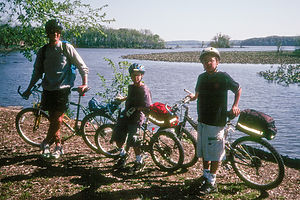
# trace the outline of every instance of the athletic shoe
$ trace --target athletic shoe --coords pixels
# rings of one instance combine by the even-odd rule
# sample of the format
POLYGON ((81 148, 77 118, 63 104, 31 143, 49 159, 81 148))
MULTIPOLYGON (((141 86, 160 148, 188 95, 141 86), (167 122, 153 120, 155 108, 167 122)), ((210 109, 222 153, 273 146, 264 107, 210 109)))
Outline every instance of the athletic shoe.
POLYGON ((49 158, 51 153, 50 152, 50 148, 49 144, 47 144, 43 142, 40 144, 40 148, 42 151, 42 157, 45 158, 49 158))
POLYGON ((131 169, 135 172, 136 172, 140 171, 144 168, 145 164, 144 162, 137 162, 137 160, 134 164, 133 168, 131 169))
POLYGON ((119 157, 118 161, 117 162, 114 166, 114 168, 119 169, 125 168, 125 166, 127 158, 127 154, 124 155, 119 157))
POLYGON ((63 155, 63 147, 61 146, 56 146, 53 153, 51 154, 51 158, 54 159, 58 159, 62 156, 60 155, 63 155))
POLYGON ((199 192, 199 188, 204 184, 205 184, 206 181, 207 183, 207 178, 202 175, 201 177, 195 179, 185 180, 184 183, 187 190, 190 194, 197 194, 199 192))
POLYGON ((217 189, 217 185, 216 184, 212 185, 210 182, 206 181, 205 182, 201 187, 200 190, 200 194, 205 195, 212 193, 214 193, 218 191, 217 189))

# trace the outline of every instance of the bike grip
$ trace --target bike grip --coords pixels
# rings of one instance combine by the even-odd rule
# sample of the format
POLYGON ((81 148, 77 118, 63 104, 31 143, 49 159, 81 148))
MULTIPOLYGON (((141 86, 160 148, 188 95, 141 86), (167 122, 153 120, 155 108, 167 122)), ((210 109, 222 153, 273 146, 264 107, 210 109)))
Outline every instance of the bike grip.
POLYGON ((18 86, 17 93, 18 91, 18 95, 19 93, 22 97, 21 91, 20 93, 21 86, 18 86))
POLYGON ((190 90, 184 89, 184 91, 190 94, 192 94, 192 92, 188 91, 190 90))
POLYGON ((21 86, 19 86, 17 90, 18 93, 23 99, 28 100, 30 98, 28 97, 22 96, 24 95, 20 92, 21 86))

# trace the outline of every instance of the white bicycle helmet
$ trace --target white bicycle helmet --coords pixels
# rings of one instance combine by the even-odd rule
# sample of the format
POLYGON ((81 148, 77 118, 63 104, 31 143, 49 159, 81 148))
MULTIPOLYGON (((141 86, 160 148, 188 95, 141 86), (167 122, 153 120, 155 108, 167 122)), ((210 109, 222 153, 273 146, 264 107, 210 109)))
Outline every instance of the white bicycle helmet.
POLYGON ((213 47, 208 47, 204 49, 203 49, 200 55, 200 61, 202 62, 203 59, 205 55, 211 54, 217 57, 220 62, 220 58, 221 59, 219 51, 215 48, 213 47))

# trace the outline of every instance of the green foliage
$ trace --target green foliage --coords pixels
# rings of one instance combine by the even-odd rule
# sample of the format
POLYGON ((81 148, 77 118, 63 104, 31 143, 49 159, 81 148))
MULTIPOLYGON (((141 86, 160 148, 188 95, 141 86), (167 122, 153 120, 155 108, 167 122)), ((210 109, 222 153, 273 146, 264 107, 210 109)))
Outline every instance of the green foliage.
POLYGON ((105 36, 96 31, 89 30, 79 38, 76 40, 76 44, 78 47, 111 48, 154 48, 158 49, 161 48, 165 48, 164 41, 157 35, 152 34, 150 30, 142 30, 138 31, 133 29, 116 29, 107 28, 103 29, 105 36))
POLYGON ((107 58, 103 58, 106 60, 113 71, 113 76, 109 79, 105 78, 104 76, 98 73, 97 75, 99 76, 101 81, 101 84, 103 91, 96 94, 102 97, 102 98, 104 102, 108 102, 119 94, 123 96, 127 96, 128 90, 128 84, 129 86, 131 80, 130 76, 128 72, 128 67, 132 64, 126 61, 122 61, 118 63, 118 66, 115 65, 113 61, 107 58))
POLYGON ((277 70, 273 71, 269 70, 259 72, 258 74, 267 80, 271 82, 274 82, 283 85, 287 86, 290 84, 298 84, 299 87, 300 85, 300 65, 280 65, 277 70))
POLYGON ((267 36, 269 37, 253 38, 252 38, 241 41, 241 46, 278 46, 280 43, 280 46, 300 46, 300 36, 267 36))
POLYGON ((229 36, 224 34, 219 33, 215 36, 214 36, 213 40, 210 44, 210 46, 217 48, 229 48, 230 46, 230 38, 229 36))
POLYGON ((60 20, 68 32, 63 38, 71 42, 78 38, 88 29, 97 31, 101 34, 105 34, 102 31, 102 24, 110 22, 114 20, 105 20, 106 14, 102 11, 107 5, 94 9, 88 4, 84 4, 79 0, 72 1, 70 0, 66 0, 58 2, 54 0, 7 0, 0 4, 0 12, 2 13, 0 17, 0 32, 1 36, 0 45, 6 47, 13 45, 18 46, 25 57, 30 60, 32 59, 32 50, 35 54, 39 48, 47 42, 46 35, 43 26, 50 19, 56 18, 60 20))

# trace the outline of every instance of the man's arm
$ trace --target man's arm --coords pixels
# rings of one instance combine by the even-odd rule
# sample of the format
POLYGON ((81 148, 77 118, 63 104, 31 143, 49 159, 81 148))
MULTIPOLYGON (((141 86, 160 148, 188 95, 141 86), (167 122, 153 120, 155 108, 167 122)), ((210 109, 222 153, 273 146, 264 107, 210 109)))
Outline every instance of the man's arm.
POLYGON ((32 74, 30 82, 27 88, 23 93, 22 95, 24 99, 28 99, 31 93, 31 90, 36 83, 37 83, 40 78, 42 78, 43 71, 42 68, 42 62, 43 62, 41 54, 42 54, 42 50, 40 49, 38 53, 34 64, 34 68, 32 74))
POLYGON ((238 106, 241 95, 242 90, 240 87, 236 93, 235 92, 234 102, 232 106, 232 109, 231 110, 234 115, 237 116, 240 114, 240 110, 238 106))
POLYGON ((82 85, 78 87, 79 91, 79 93, 84 94, 86 89, 88 88, 88 75, 87 74, 83 76, 82 77, 82 85))

